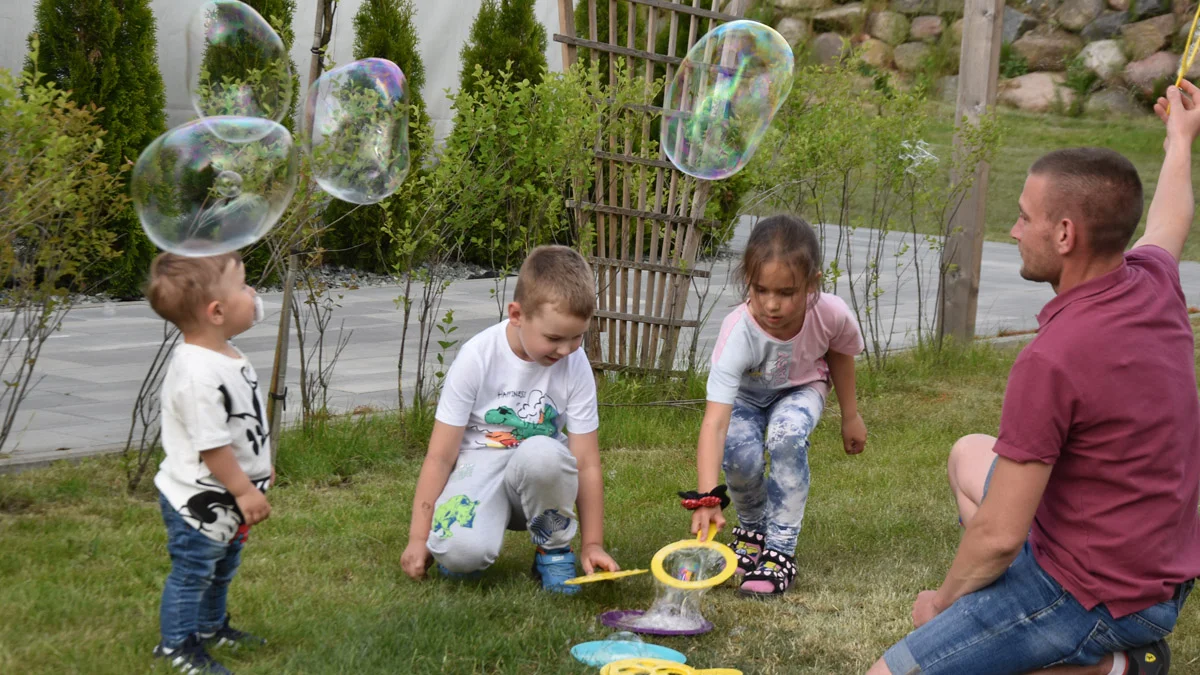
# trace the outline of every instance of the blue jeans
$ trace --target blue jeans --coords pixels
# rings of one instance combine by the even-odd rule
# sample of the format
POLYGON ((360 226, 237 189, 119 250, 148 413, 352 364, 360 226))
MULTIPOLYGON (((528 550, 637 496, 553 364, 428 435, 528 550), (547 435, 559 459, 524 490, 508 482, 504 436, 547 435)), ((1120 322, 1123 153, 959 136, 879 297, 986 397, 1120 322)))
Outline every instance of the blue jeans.
MULTIPOLYGON (((1172 599, 1116 620, 1102 604, 1088 611, 1037 563, 1028 541, 1016 559, 1000 578, 987 587, 958 599, 951 607, 886 651, 884 659, 893 675, 970 673, 974 675, 1019 675, 1043 668, 1064 665, 1096 665, 1106 654, 1133 649, 1161 640, 1172 631, 1194 582, 1181 583, 1172 599)), ((994 462, 984 486, 985 497, 989 486, 994 462)))
POLYGON ((824 397, 814 387, 802 386, 783 395, 768 407, 762 408, 739 400, 735 402, 725 443, 723 466, 730 495, 742 527, 752 531, 765 533, 766 547, 793 556, 804 515, 810 484, 810 472, 808 460, 809 439, 824 409, 824 397), (771 458, 769 474, 767 468, 767 455, 771 458))
POLYGON ((223 544, 209 538, 188 524, 160 493, 160 505, 168 537, 167 546, 172 562, 172 568, 164 586, 160 614, 160 626, 163 647, 174 648, 181 644, 191 635, 198 633, 213 633, 225 623, 228 587, 239 566, 243 544, 239 541, 223 544))

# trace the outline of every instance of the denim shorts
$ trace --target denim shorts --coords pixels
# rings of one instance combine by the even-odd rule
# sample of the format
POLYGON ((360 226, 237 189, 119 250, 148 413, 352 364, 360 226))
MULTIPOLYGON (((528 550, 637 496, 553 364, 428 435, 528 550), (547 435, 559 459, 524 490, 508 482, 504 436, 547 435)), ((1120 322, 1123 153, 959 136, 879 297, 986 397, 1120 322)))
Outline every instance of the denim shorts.
POLYGON ((963 597, 928 623, 908 635, 883 655, 892 675, 944 674, 1015 675, 1058 665, 1095 665, 1107 654, 1132 649, 1158 641, 1170 633, 1194 582, 1181 583, 1172 599, 1115 620, 1102 604, 1088 611, 1037 563, 1028 542, 1004 574, 989 586, 963 597))

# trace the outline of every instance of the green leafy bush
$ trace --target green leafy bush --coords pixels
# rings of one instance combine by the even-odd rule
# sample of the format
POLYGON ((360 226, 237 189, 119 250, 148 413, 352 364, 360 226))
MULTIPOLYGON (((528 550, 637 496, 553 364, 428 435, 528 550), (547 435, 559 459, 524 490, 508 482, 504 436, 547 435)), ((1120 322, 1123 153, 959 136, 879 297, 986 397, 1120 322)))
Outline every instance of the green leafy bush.
POLYGON ((480 73, 489 73, 495 78, 502 72, 508 73, 508 79, 515 83, 527 80, 534 85, 540 82, 547 67, 545 53, 547 46, 546 28, 538 21, 534 12, 535 0, 484 0, 472 26, 469 37, 460 54, 461 70, 460 91, 478 92, 480 73))
MULTIPOLYGON (((95 0, 40 0, 35 11, 35 27, 29 38, 31 49, 25 65, 26 73, 36 73, 79 106, 95 105, 94 122, 108 132, 104 140, 101 158, 114 174, 127 162, 134 161, 143 149, 165 130, 163 82, 157 66, 155 24, 149 0, 126 0, 102 2, 95 0)), ((104 287, 112 296, 127 297, 139 295, 148 265, 156 251, 144 233, 131 207, 103 221, 122 255, 74 271, 91 282, 104 282, 104 287)), ((117 188, 124 194, 124 185, 117 188)))
MULTIPOLYGON (((396 63, 405 74, 409 89, 409 143, 411 170, 409 181, 413 180, 430 152, 432 133, 427 130, 429 119, 421 92, 425 82, 425 67, 418 49, 420 39, 414 23, 415 8, 412 0, 365 0, 354 18, 355 34, 354 59, 384 58, 396 63)), ((360 269, 381 272, 390 271, 392 263, 391 241, 383 230, 387 215, 382 205, 360 206, 334 200, 329 204, 325 219, 330 225, 321 236, 325 261, 360 269)), ((401 209, 400 198, 392 198, 386 208, 401 209)))

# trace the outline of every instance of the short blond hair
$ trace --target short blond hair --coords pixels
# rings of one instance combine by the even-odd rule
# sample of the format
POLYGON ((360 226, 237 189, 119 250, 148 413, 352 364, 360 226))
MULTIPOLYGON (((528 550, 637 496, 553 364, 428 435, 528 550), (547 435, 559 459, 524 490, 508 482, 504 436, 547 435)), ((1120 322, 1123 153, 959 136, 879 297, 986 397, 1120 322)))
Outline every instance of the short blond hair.
POLYGON ((529 253, 519 272, 514 294, 514 301, 520 304, 525 312, 534 316, 545 304, 554 304, 562 311, 578 318, 590 319, 595 312, 596 294, 592 270, 580 253, 566 246, 551 245, 538 247, 529 253))
POLYGON ((153 310, 161 317, 183 330, 195 324, 201 308, 216 298, 216 290, 225 271, 231 262, 237 265, 243 264, 239 252, 234 251, 218 255, 205 257, 188 257, 166 252, 159 254, 152 262, 145 294, 153 310))

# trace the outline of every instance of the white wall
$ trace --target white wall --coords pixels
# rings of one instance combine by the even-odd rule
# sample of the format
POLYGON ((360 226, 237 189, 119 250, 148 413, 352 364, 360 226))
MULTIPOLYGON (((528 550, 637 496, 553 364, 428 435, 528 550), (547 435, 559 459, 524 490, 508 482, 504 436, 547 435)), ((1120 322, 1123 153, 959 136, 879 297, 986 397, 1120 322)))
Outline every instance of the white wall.
MULTIPOLYGON (((426 75, 426 83, 422 92, 439 137, 448 133, 452 121, 450 105, 443 91, 458 87, 459 55, 482 0, 415 0, 416 13, 415 18, 426 75)), ((152 0, 151 4, 157 20, 159 65, 165 83, 169 127, 181 124, 193 117, 186 89, 186 27, 193 13, 205 0, 152 0)), ((26 38, 33 28, 35 0, 0 0, 0 67, 16 71, 22 68, 26 52, 26 38)), ((296 37, 292 55, 302 78, 307 77, 317 0, 297 0, 294 29, 296 37)), ((336 14, 330 52, 337 63, 343 64, 352 60, 353 38, 353 18, 362 0, 340 0, 336 14)), ((561 46, 553 41, 552 36, 558 29, 558 0, 536 0, 536 15, 546 28, 548 41, 546 54, 550 70, 561 70, 561 46)))

